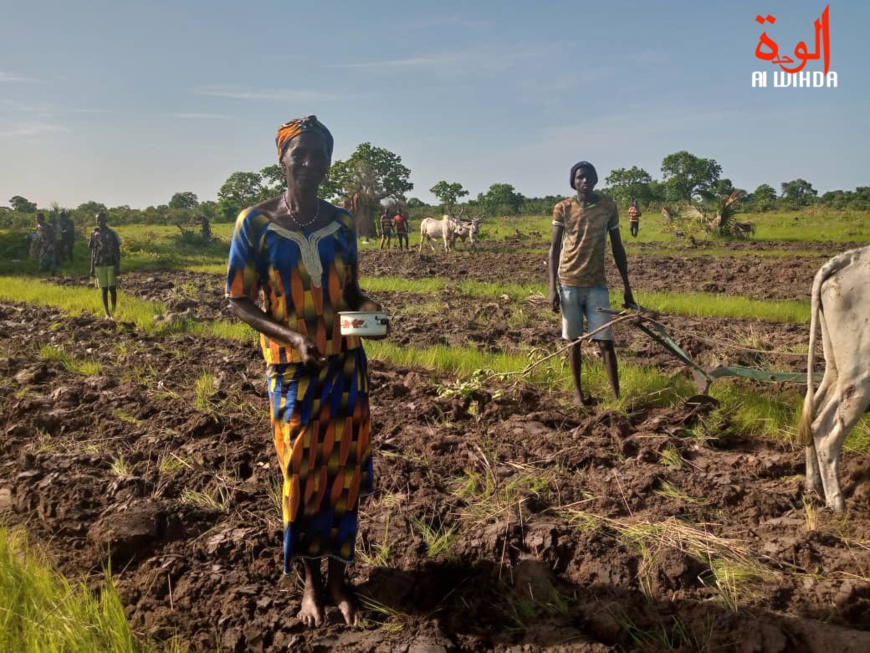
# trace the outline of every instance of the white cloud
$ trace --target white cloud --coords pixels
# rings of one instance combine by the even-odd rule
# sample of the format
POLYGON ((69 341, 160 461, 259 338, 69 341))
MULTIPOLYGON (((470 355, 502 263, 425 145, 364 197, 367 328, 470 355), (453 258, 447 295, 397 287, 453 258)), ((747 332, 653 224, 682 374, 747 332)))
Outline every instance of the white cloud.
POLYGON ((194 90, 195 94, 234 99, 257 100, 270 100, 288 102, 319 102, 337 99, 337 96, 318 91, 306 90, 260 90, 244 89, 235 87, 215 85, 216 86, 203 86, 194 90))
POLYGON ((66 128, 60 125, 41 122, 33 123, 21 123, 9 129, 0 130, 0 137, 10 138, 17 137, 37 136, 46 133, 66 131, 66 128))
POLYGON ((393 59, 327 64, 323 67, 338 69, 365 70, 375 74, 402 71, 417 73, 427 72, 440 77, 451 79, 479 76, 483 73, 497 73, 506 71, 524 63, 529 63, 558 51, 562 44, 556 43, 523 47, 514 46, 477 47, 444 51, 393 59))
POLYGON ((448 64, 452 62, 456 59, 456 55, 444 55, 446 56, 424 57, 415 57, 409 58, 338 64, 328 64, 324 67, 332 68, 355 69, 413 68, 430 67, 436 67, 448 64))
POLYGON ((489 22, 480 20, 467 19, 457 15, 450 16, 440 16, 426 17, 411 21, 406 21, 400 24, 399 28, 401 31, 424 30, 447 27, 474 28, 483 27, 489 25, 489 22))
POLYGON ((37 81, 36 79, 15 74, 3 71, 0 71, 0 83, 5 82, 33 83, 37 81))
POLYGON ((167 117, 185 119, 208 120, 216 119, 218 120, 231 118, 228 115, 203 112, 171 112, 171 113, 162 114, 167 117))

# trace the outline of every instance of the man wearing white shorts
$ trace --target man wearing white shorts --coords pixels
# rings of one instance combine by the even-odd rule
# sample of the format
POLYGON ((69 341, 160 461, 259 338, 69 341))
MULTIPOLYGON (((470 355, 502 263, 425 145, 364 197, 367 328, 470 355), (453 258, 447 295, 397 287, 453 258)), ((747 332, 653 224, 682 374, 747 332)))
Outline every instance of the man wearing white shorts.
MULTIPOLYGON (((571 168, 569 182, 577 195, 557 204, 553 210, 552 237, 549 260, 550 303, 553 311, 562 313, 562 337, 571 342, 584 334, 584 318, 588 334, 609 322, 612 316, 597 309, 610 307, 605 271, 605 257, 606 241, 609 233, 614 260, 624 283, 624 301, 627 306, 635 306, 628 277, 626 255, 620 237, 617 205, 611 199, 597 195, 593 191, 598 179, 594 165, 583 160, 571 168)), ((612 391, 616 397, 620 396, 617 361, 614 347, 612 331, 609 327, 592 336, 601 350, 612 391)), ((588 405, 592 401, 582 393, 580 345, 569 348, 569 358, 575 389, 575 399, 579 405, 588 405)))

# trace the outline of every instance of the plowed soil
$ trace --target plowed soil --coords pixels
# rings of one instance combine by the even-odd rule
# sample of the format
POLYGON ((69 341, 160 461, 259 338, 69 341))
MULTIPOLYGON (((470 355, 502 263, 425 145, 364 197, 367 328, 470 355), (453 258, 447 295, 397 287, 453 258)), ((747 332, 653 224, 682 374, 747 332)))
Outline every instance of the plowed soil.
MULTIPOLYGON (((349 571, 363 601, 363 625, 348 629, 332 609, 325 627, 308 631, 298 622, 299 580, 281 575, 281 516, 273 496, 280 478, 268 425, 263 364, 256 346, 183 335, 148 336, 128 325, 21 304, 0 303, 0 506, 5 522, 22 525, 53 554, 65 574, 100 580, 110 555, 115 581, 135 630, 161 641, 176 636, 194 651, 660 651, 870 651, 870 474, 866 455, 844 452, 842 476, 849 514, 839 519, 802 494, 803 450, 788 443, 750 438, 710 403, 695 400, 665 408, 640 403, 628 413, 572 407, 568 396, 517 383, 459 387, 437 373, 371 361, 376 494, 363 502, 357 561, 349 571)), ((441 342, 501 350, 559 346, 559 320, 537 299, 489 302, 446 290, 434 297, 413 293, 377 294, 394 317, 392 341, 411 348, 441 342), (448 324, 426 315, 433 300, 448 306, 448 324)), ((806 327, 761 322, 662 318, 687 352, 706 364, 725 363, 803 371, 806 358, 782 355, 806 342, 806 327)), ((629 261, 639 288, 681 282, 674 290, 697 290, 728 271, 728 291, 758 297, 805 298, 820 260, 758 257, 743 276, 728 261, 667 262, 640 254, 629 261)), ((363 252, 365 275, 434 276, 515 282, 543 280, 542 257, 529 254, 363 252)), ((122 276, 122 288, 139 296, 164 301, 174 315, 204 319, 226 318, 220 277, 189 273, 122 276)), ((616 327, 620 358, 688 374, 682 366, 639 334, 616 327)), ((768 392, 770 385, 744 383, 749 391, 768 392)))

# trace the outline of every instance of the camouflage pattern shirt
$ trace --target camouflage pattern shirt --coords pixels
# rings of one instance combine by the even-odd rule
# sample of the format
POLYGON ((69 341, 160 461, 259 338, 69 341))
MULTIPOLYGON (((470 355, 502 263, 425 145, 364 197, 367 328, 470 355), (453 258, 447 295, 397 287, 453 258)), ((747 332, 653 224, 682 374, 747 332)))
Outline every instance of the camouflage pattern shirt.
POLYGON ((111 266, 118 266, 120 262, 120 240, 116 231, 108 228, 102 229, 99 228, 94 230, 90 238, 89 245, 91 252, 91 264, 92 268, 96 267, 111 266))

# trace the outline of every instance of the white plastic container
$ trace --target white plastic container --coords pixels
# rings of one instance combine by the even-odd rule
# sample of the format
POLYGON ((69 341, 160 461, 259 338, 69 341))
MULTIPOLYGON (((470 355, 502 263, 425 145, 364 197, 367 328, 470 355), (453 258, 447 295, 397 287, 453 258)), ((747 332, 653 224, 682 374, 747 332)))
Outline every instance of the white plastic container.
POLYGON ((346 336, 372 337, 383 336, 387 334, 387 328, 389 321, 387 314, 383 311, 340 311, 338 315, 340 322, 340 329, 341 335, 346 336))

